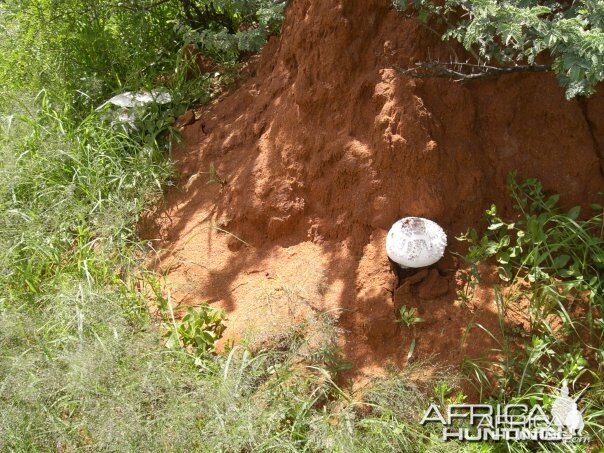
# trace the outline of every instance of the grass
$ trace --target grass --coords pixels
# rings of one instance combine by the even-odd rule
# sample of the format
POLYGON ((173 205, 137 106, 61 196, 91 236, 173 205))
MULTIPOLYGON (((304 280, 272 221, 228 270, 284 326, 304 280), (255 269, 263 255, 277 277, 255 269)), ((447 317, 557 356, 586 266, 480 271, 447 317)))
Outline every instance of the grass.
POLYGON ((568 383, 572 394, 582 394, 580 405, 587 430, 595 445, 603 445, 604 383, 602 370, 604 349, 604 325, 602 318, 604 299, 604 208, 598 204, 593 204, 589 213, 580 219, 580 207, 564 212, 557 207, 559 195, 545 195, 539 182, 533 179, 518 183, 513 173, 507 181, 517 214, 512 220, 502 220, 494 206, 487 211, 488 229, 482 237, 472 230, 460 238, 471 243, 466 259, 470 265, 468 284, 475 285, 480 277, 475 263, 491 259, 496 263, 501 283, 494 288, 499 321, 499 331, 491 332, 479 324, 470 327, 485 331, 498 345, 484 360, 466 360, 462 367, 474 378, 482 395, 495 401, 507 400, 516 403, 540 403, 547 411, 552 407, 553 396, 563 383, 568 383), (510 321, 512 315, 516 324, 510 321))
POLYGON ((327 318, 316 319, 312 325, 324 325, 321 342, 307 334, 308 325, 298 326, 284 337, 269 342, 269 349, 252 351, 240 346, 221 357, 196 348, 196 337, 209 323, 218 336, 220 331, 211 315, 175 323, 184 347, 165 348, 162 338, 166 331, 151 316, 145 298, 156 286, 155 278, 143 269, 138 259, 145 250, 133 231, 135 220, 158 195, 171 170, 160 145, 153 147, 90 117, 72 130, 41 94, 39 111, 18 111, 3 118, 2 152, 5 157, 2 182, 2 269, 0 311, 0 449, 4 451, 296 451, 382 451, 387 448, 413 452, 421 445, 437 444, 413 422, 420 416, 425 400, 407 373, 382 381, 363 398, 346 393, 335 384, 335 372, 341 365, 327 318))
MULTIPOLYGON (((361 451, 490 451, 523 449, 517 445, 464 445, 440 443, 438 431, 418 424, 431 399, 443 406, 466 399, 457 389, 455 372, 435 372, 430 379, 417 381, 423 366, 420 362, 356 391, 339 386, 338 373, 349 368, 335 343, 335 320, 321 313, 259 347, 243 344, 216 355, 213 345, 224 329, 222 314, 205 306, 178 320, 156 277, 141 265, 148 247, 136 237, 136 224, 141 215, 158 200, 174 174, 169 159, 173 120, 188 104, 209 98, 216 85, 209 75, 187 78, 188 63, 179 49, 184 42, 170 21, 177 17, 170 4, 129 13, 118 2, 33 2, 18 0, 9 14, 0 14, 0 73, 4 81, 0 103, 0 408, 0 451, 361 451), (155 87, 162 79, 175 100, 172 106, 140 110, 136 130, 129 130, 94 109, 108 96, 122 90, 155 87)), ((490 257, 499 260, 506 283, 498 292, 502 332, 491 334, 500 341, 500 373, 493 374, 493 363, 466 362, 486 396, 522 401, 537 398, 562 378, 591 385, 582 403, 589 415, 588 428, 596 433, 602 416, 601 348, 601 213, 583 222, 576 211, 560 214, 531 181, 530 191, 515 185, 522 216, 514 225, 502 221, 490 210, 491 226, 484 240, 472 234, 471 265, 490 257), (522 348, 514 347, 515 335, 505 324, 506 310, 521 299, 529 306, 531 332, 522 348), (565 327, 561 330, 547 329, 546 317, 555 314, 565 327), (545 218, 532 211, 536 208, 547 207, 545 218), (521 229, 532 237, 518 242, 521 229), (572 304, 583 308, 577 317, 572 304), (514 284, 525 278, 525 288, 514 284)), ((420 319, 411 309, 399 314, 410 330, 420 319)), ((477 272, 467 278, 466 302, 472 298, 477 272)), ((289 299, 298 297, 295 291, 285 290, 289 299)))

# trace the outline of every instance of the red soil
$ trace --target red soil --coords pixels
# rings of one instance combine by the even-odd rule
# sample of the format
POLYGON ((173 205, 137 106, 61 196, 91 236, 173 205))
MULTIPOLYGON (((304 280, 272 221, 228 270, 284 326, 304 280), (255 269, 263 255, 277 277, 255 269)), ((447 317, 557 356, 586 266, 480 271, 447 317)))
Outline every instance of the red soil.
POLYGON ((288 9, 281 38, 273 38, 261 54, 257 75, 198 113, 200 119, 183 128, 184 142, 174 154, 181 177, 146 236, 156 240, 157 266, 167 272, 167 286, 176 302, 191 306, 206 301, 224 308, 228 314, 227 337, 276 334, 313 311, 329 311, 338 317, 343 353, 356 366, 350 376, 356 379, 382 372, 388 364, 405 366, 413 332, 394 321, 400 305, 417 307, 425 322, 416 326, 417 344, 413 358, 432 356, 439 362, 457 366, 464 356, 481 356, 493 345, 480 329, 467 329, 472 321, 497 331, 496 308, 489 288, 479 289, 473 305, 465 308, 456 296, 459 280, 456 260, 449 254, 431 270, 413 276, 400 286, 385 254, 385 234, 393 222, 404 216, 423 216, 437 221, 449 234, 450 251, 461 250, 453 237, 470 227, 481 227, 482 212, 492 203, 509 210, 504 178, 511 169, 526 177, 539 177, 547 191, 561 192, 564 205, 588 204, 604 186, 600 165, 604 141, 604 95, 585 101, 566 101, 554 77, 549 74, 513 75, 461 85, 444 79, 412 79, 398 74, 392 66, 406 67, 429 56, 448 58, 449 49, 434 35, 391 9, 389 0, 294 0, 288 9))

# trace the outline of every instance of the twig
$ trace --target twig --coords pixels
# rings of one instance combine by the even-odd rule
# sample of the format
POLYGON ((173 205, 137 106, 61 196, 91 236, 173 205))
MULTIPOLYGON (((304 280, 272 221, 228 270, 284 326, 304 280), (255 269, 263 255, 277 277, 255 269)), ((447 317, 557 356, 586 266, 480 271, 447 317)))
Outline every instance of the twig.
POLYGON ((450 78, 456 81, 466 81, 515 73, 532 72, 546 72, 551 70, 551 65, 519 65, 508 67, 499 67, 483 64, 477 64, 466 62, 458 62, 444 63, 436 61, 425 61, 417 63, 415 67, 407 68, 401 68, 394 65, 395 70, 404 75, 417 78, 450 78))
POLYGON ((245 245, 249 247, 252 247, 252 245, 240 238, 234 234, 230 232, 215 225, 212 225, 213 228, 218 231, 222 232, 231 236, 245 245))

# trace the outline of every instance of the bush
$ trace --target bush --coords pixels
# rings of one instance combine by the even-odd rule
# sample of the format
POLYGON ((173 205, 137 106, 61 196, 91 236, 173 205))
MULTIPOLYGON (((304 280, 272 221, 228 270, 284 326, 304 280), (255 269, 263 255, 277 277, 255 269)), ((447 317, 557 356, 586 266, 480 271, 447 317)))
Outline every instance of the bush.
MULTIPOLYGON (((489 73, 488 69, 480 66, 496 64, 502 67, 520 70, 533 70, 550 69, 555 72, 569 99, 579 95, 589 95, 594 93, 596 85, 604 79, 604 6, 600 0, 584 0, 572 2, 555 1, 495 0, 447 0, 440 2, 429 0, 393 0, 394 6, 401 10, 414 9, 423 23, 434 20, 446 28, 442 36, 444 40, 452 39, 461 43, 474 57, 473 73, 489 73), (539 59, 546 63, 538 66, 539 59)), ((461 66, 462 71, 470 66, 461 66)))
POLYGON ((178 30, 184 36, 186 42, 197 44, 205 54, 222 63, 226 63, 239 60, 242 56, 257 52, 264 46, 269 36, 278 32, 281 27, 285 5, 285 1, 277 2, 270 0, 245 0, 235 2, 231 0, 205 1, 192 2, 200 4, 197 8, 191 7, 186 9, 187 1, 181 0, 184 6, 185 20, 180 22, 178 30))
POLYGON ((190 82, 192 60, 183 51, 183 46, 190 43, 197 44, 201 51, 227 68, 237 63, 242 56, 259 51, 269 35, 279 33, 285 4, 268 0, 220 1, 192 0, 15 0, 10 2, 0 1, 0 31, 0 76, 6 90, 34 93, 44 89, 54 97, 67 102, 71 113, 79 114, 80 120, 113 94, 128 90, 150 89, 158 85, 166 85, 179 100, 187 103, 207 99, 209 94, 208 75, 199 74, 202 84, 190 82))
POLYGON ((179 11, 169 1, 151 9, 152 0, 133 1, 103 0, 15 0, 2 5, 4 12, 0 17, 3 34, 1 41, 0 74, 8 89, 35 92, 45 89, 58 98, 72 100, 77 111, 83 111, 85 115, 114 92, 153 85, 155 76, 163 72, 173 70, 176 52, 180 43, 179 36, 174 30, 173 21, 179 11))

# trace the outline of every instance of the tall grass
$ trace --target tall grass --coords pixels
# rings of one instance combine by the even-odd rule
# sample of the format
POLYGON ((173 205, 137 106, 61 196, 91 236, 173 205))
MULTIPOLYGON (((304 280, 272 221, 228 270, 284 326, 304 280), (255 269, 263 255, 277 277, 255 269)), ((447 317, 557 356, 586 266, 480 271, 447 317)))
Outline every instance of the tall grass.
POLYGON ((579 206, 563 212, 558 206, 559 195, 545 195, 540 182, 531 178, 518 183, 514 173, 507 179, 511 196, 515 203, 516 215, 510 219, 501 219, 494 205, 487 211, 488 229, 482 236, 472 230, 460 238, 471 244, 466 258, 472 268, 468 272, 470 284, 476 284, 473 278, 480 278, 475 263, 492 259, 497 265, 500 282, 494 289, 499 325, 498 332, 491 332, 478 323, 468 329, 481 329, 498 344, 490 353, 491 358, 482 360, 468 359, 462 364, 465 371, 474 378, 485 399, 518 403, 540 404, 548 411, 562 383, 567 383, 574 395, 581 395, 580 405, 586 428, 596 445, 603 445, 604 385, 603 375, 604 325, 602 318, 604 299, 604 207, 595 203, 582 215, 579 206))
POLYGON ((345 393, 334 381, 339 361, 332 324, 322 315, 270 343, 268 349, 258 350, 236 347, 224 356, 199 355, 182 348, 166 348, 161 338, 165 332, 150 314, 146 297, 155 286, 154 278, 143 269, 139 260, 145 246, 137 240, 133 224, 146 206, 161 194, 162 185, 172 172, 164 148, 133 137, 92 115, 75 127, 53 109, 51 99, 42 92, 38 99, 16 104, 12 114, 2 116, 0 205, 3 213, 0 222, 0 413, 0 451, 365 451, 441 449, 439 442, 417 424, 426 405, 425 395, 432 390, 428 381, 420 390, 407 372, 382 381, 366 394, 345 393))

